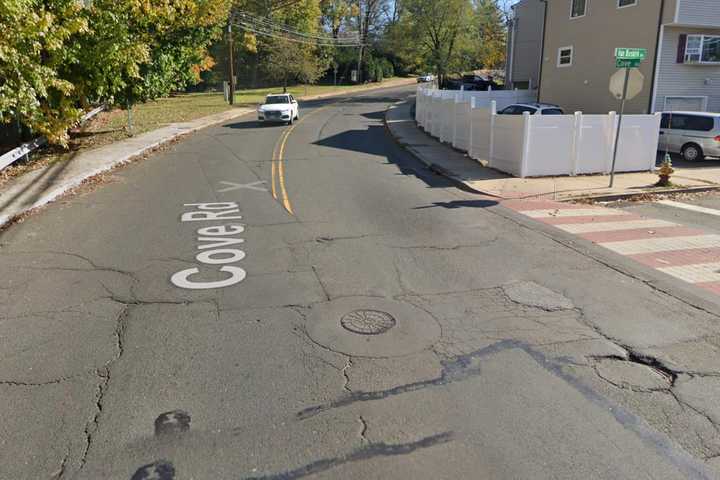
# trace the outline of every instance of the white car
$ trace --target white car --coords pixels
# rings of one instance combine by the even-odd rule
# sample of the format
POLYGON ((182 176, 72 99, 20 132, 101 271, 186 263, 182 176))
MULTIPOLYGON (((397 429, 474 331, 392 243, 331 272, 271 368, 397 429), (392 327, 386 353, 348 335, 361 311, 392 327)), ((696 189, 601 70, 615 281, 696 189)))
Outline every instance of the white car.
POLYGON ((497 112, 498 114, 507 115, 521 115, 527 111, 530 115, 563 115, 564 111, 558 106, 554 104, 548 104, 544 103, 532 102, 533 103, 513 104, 497 112))
POLYGON ((433 81, 434 79, 434 75, 426 73, 417 77, 417 83, 428 83, 433 81))
POLYGON ((299 119, 299 110, 298 103, 291 94, 271 94, 266 97, 264 104, 258 107, 258 120, 264 122, 280 122, 292 124, 294 120, 299 119))

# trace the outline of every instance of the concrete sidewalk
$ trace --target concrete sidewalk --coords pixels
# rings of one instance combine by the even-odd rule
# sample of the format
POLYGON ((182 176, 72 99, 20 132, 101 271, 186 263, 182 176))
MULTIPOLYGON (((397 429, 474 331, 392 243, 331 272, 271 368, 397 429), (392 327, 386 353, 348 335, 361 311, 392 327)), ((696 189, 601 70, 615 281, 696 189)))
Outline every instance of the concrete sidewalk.
MULTIPOLYGON (((256 108, 234 108, 229 110, 187 122, 177 123, 95 149, 81 151, 70 160, 49 165, 43 168, 29 172, 11 180, 0 188, 0 227, 32 209, 40 207, 53 201, 61 195, 78 186, 91 177, 110 170, 173 140, 206 127, 226 122, 243 115, 254 113, 256 108)), ((302 101, 315 100, 346 95, 352 93, 363 93, 380 89, 395 88, 416 83, 415 78, 387 80, 380 85, 369 84, 318 95, 298 98, 302 101)))
POLYGON ((242 115, 255 112, 253 108, 237 108, 188 122, 172 124, 168 126, 98 148, 82 151, 70 160, 49 165, 43 168, 29 172, 10 181, 0 189, 0 227, 23 213, 51 202, 66 192, 80 185, 84 180, 112 169, 179 137, 212 125, 225 122, 242 115))
POLYGON ((720 188, 720 165, 716 166, 684 168, 676 167, 672 180, 679 187, 670 189, 663 189, 653 186, 658 179, 656 174, 648 172, 616 174, 614 188, 608 188, 609 176, 603 175, 589 175, 531 178, 516 178, 487 167, 447 144, 442 143, 419 128, 415 122, 412 113, 413 100, 394 104, 386 113, 386 125, 397 141, 432 169, 476 192, 506 199, 533 198, 558 200, 562 201, 590 197, 601 197, 624 196, 650 192, 664 192, 691 189, 720 188))

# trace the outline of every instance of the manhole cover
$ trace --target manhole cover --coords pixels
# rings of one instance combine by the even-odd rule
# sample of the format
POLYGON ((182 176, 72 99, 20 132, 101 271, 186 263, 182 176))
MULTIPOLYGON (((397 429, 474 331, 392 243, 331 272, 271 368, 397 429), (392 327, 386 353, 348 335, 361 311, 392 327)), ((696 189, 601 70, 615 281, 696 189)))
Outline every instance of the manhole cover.
POLYGON ((347 313, 340 320, 341 325, 347 330, 362 335, 374 335, 383 334, 395 326, 396 321, 390 313, 375 310, 361 309, 347 313))

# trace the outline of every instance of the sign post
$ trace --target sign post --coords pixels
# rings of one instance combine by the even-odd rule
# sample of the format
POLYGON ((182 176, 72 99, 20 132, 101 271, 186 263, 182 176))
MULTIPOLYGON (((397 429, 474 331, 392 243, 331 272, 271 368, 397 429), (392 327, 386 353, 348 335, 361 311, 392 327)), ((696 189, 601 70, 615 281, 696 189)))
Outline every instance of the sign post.
POLYGON ((616 48, 615 55, 616 68, 620 69, 624 69, 625 71, 620 70, 611 77, 610 86, 610 90, 621 102, 620 111, 614 145, 610 176, 609 188, 613 188, 616 162, 620 138, 621 129, 625 105, 626 101, 633 98, 639 94, 642 90, 644 78, 638 70, 635 70, 647 56, 647 49, 637 48, 616 48))

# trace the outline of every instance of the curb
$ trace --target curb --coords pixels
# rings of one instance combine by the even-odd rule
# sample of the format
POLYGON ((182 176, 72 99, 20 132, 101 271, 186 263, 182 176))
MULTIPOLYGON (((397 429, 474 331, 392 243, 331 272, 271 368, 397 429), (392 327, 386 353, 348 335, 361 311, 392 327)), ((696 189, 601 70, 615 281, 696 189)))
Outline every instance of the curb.
POLYGON ((459 188, 465 191, 495 198, 502 199, 500 196, 478 190, 470 185, 461 178, 444 168, 444 167, 424 158, 424 155, 416 150, 410 145, 403 143, 395 133, 389 123, 387 117, 389 112, 400 104, 409 102, 409 100, 402 100, 389 106, 385 113, 383 121, 386 129, 396 144, 411 154, 428 168, 432 172, 447 178, 459 188))
MULTIPOLYGON (((176 123, 164 128, 176 130, 166 136, 123 154, 97 167, 86 170, 74 175, 43 192, 30 204, 12 208, 12 203, 16 197, 12 187, 19 184, 6 184, 4 192, 0 191, 0 204, 4 196, 11 197, 10 203, 2 208, 8 208, 8 213, 0 213, 0 232, 24 216, 56 200, 63 195, 82 185, 86 181, 126 164, 163 146, 202 129, 226 122, 247 115, 255 113, 255 108, 242 108, 235 111, 229 110, 188 122, 176 123), (201 124, 196 126, 188 126, 196 122, 201 124), (203 119, 207 119, 207 123, 202 123, 203 119), (210 118, 217 115, 216 119, 210 118)), ((373 86, 369 88, 351 89, 298 99, 304 101, 341 96, 349 94, 385 89, 404 87, 413 84, 409 81, 395 84, 373 86)), ((51 165, 18 177, 18 181, 24 177, 28 178, 37 177, 50 170, 51 165)), ((157 132, 163 128, 147 132, 141 135, 149 135, 157 132)), ((114 146, 118 147, 119 141, 98 149, 114 146)))
POLYGON ((573 202, 586 200, 594 202, 608 202, 624 200, 645 196, 681 194, 684 193, 699 193, 720 190, 720 185, 715 185, 711 186, 689 187, 671 189, 650 191, 625 193, 600 195, 580 196, 557 200, 562 203, 565 202, 573 202))

